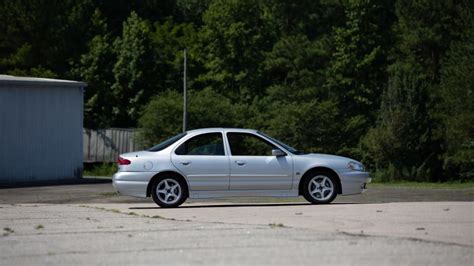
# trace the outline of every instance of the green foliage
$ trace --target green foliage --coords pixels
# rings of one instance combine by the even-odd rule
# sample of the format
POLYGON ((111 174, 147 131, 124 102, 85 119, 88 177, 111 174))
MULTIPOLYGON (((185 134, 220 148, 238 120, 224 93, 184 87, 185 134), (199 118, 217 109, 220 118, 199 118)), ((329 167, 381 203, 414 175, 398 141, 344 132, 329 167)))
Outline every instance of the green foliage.
POLYGON ((466 31, 462 40, 452 43, 441 71, 441 87, 440 91, 443 101, 441 105, 442 111, 441 115, 444 122, 445 128, 446 154, 444 158, 445 166, 449 174, 464 179, 474 179, 474 76, 474 34, 474 22, 466 31))
POLYGON ((324 68, 328 63, 329 53, 324 39, 311 41, 304 35, 282 37, 275 45, 272 51, 267 53, 264 63, 266 74, 271 77, 272 83, 267 89, 268 96, 264 98, 261 113, 268 114, 266 119, 254 125, 259 128, 265 128, 268 133, 293 145, 302 150, 317 152, 335 152, 337 143, 338 127, 337 119, 339 111, 335 102, 327 99, 322 90, 324 68), (312 129, 308 130, 309 125, 312 129), (324 125, 324 127, 317 126, 324 125))
POLYGON ((474 121, 473 98, 474 76, 473 25, 474 3, 470 1, 416 0, 343 0, 304 0, 300 1, 266 0, 258 1, 238 0, 92 1, 4 0, 0 6, 0 73, 5 74, 84 80, 88 85, 85 92, 84 125, 88 128, 140 126, 145 143, 151 145, 182 131, 182 103, 183 49, 187 50, 187 77, 189 92, 189 128, 212 127, 243 127, 259 129, 305 151, 332 153, 363 159, 378 180, 472 180, 474 176, 474 121))
POLYGON ((202 19, 201 19, 203 14, 208 8, 209 4, 212 0, 178 0, 176 1, 178 8, 179 11, 180 9, 180 18, 183 17, 181 18, 185 21, 184 22, 193 24, 197 25, 201 25, 202 23, 202 19))
POLYGON ((117 60, 113 68, 115 81, 111 87, 115 101, 113 113, 116 119, 115 124, 125 127, 135 125, 130 122, 138 120, 140 108, 145 105, 150 97, 158 92, 155 85, 157 78, 155 71, 155 59, 152 50, 150 35, 151 28, 148 22, 142 19, 133 11, 124 23, 122 37, 116 39, 114 43, 114 48, 117 55, 117 60))
POLYGON ((467 1, 424 0, 417 1, 407 0, 398 0, 395 8, 398 20, 398 22, 395 26, 395 32, 399 41, 397 48, 401 54, 397 56, 405 59, 423 66, 423 71, 430 80, 437 81, 439 80, 440 61, 445 52, 449 47, 450 41, 459 37, 460 31, 464 28, 460 13, 464 10, 468 12, 472 12, 472 5, 467 1))
MULTIPOLYGON (((187 58, 189 58, 187 66, 188 75, 192 76, 195 72, 199 72, 199 66, 197 66, 193 56, 195 52, 192 45, 198 41, 198 35, 195 27, 191 24, 177 24, 170 20, 168 20, 163 23, 155 23, 153 30, 150 35, 155 56, 155 69, 156 73, 154 73, 160 77, 156 81, 160 91, 171 89, 181 88, 182 84, 183 52, 184 49, 189 49, 187 58)), ((193 84, 193 80, 190 80, 190 88, 193 84)))
POLYGON ((313 100, 301 103, 296 106, 292 103, 282 103, 276 102, 270 105, 268 112, 270 119, 265 123, 267 127, 266 131, 267 133, 291 144, 296 148, 308 152, 333 152, 337 151, 338 143, 338 133, 339 129, 335 123, 338 114, 337 105, 330 101, 320 101, 313 100), (307 126, 311 126, 311 130, 308 130, 307 126))
POLYGON ((113 65, 110 63, 116 61, 116 55, 112 43, 112 37, 107 33, 108 29, 107 24, 100 11, 95 10, 92 20, 92 24, 97 34, 88 42, 88 51, 82 55, 79 61, 71 71, 72 75, 86 81, 88 85, 85 91, 85 105, 84 110, 85 114, 84 125, 87 128, 100 128, 109 127, 112 125, 111 121, 113 105, 111 88, 113 80, 113 65))
POLYGON ((425 84, 421 77, 419 69, 410 65, 397 64, 392 67, 392 78, 382 97, 382 105, 376 127, 369 130, 362 142, 367 156, 366 160, 373 162, 380 175, 381 180, 410 179, 417 181, 437 181, 438 175, 433 171, 437 169, 436 153, 434 148, 435 143, 432 137, 431 124, 432 120, 427 111, 427 93, 425 84))
POLYGON ((235 100, 248 100, 262 92, 262 81, 260 63, 263 59, 264 51, 270 50, 270 37, 263 19, 261 5, 251 0, 216 0, 211 2, 210 6, 203 15, 204 24, 201 31, 200 52, 202 57, 200 61, 204 66, 206 71, 198 78, 206 86, 211 86, 219 92, 235 100))
POLYGON ((0 73, 6 73, 18 75, 34 75, 48 77, 62 75, 68 71, 70 60, 77 60, 84 48, 80 40, 88 35, 89 21, 93 10, 92 1, 65 1, 55 0, 51 1, 41 0, 5 0, 0 6, 0 59, 0 73))
POLYGON ((144 109, 142 115, 137 123, 141 129, 141 135, 146 146, 150 146, 160 142, 182 131, 182 95, 181 95, 175 91, 167 91, 156 96, 150 101, 144 109))
POLYGON ((270 86, 266 89, 274 98, 286 101, 293 101, 305 99, 312 96, 325 97, 324 93, 320 88, 324 83, 323 74, 329 62, 330 54, 328 40, 323 38, 317 40, 311 41, 304 35, 293 35, 291 36, 283 37, 274 44, 272 51, 266 53, 266 57, 263 63, 264 67, 264 74, 270 79, 270 86), (282 89, 283 87, 288 89, 282 89))
MULTIPOLYGON (((145 108, 139 121, 139 125, 142 129, 142 135, 146 145, 150 145, 158 143, 171 136, 181 132, 182 128, 182 112, 183 96, 175 91, 168 91, 155 97, 145 108)), ((232 127, 237 125, 238 116, 236 111, 237 107, 231 103, 229 99, 209 88, 199 91, 192 91, 188 92, 189 101, 188 108, 189 129, 194 129, 208 127, 232 127)))
POLYGON ((334 51, 330 65, 327 70, 325 87, 328 95, 338 103, 341 116, 337 119, 341 121, 340 129, 345 138, 341 138, 339 153, 355 156, 361 152, 357 150, 357 144, 362 136, 366 133, 366 129, 375 121, 376 111, 380 105, 380 96, 384 85, 387 81, 387 54, 391 39, 390 31, 386 31, 393 25, 393 14, 392 1, 377 1, 353 0, 346 3, 345 10, 346 19, 344 25, 334 29, 334 51))
POLYGON ((83 175, 86 176, 104 176, 111 177, 116 171, 117 173, 117 167, 115 163, 101 163, 103 164, 91 166, 91 169, 85 169, 83 175))
POLYGON ((348 1, 345 11, 347 18, 344 26, 335 28, 334 41, 335 50, 332 63, 328 71, 327 81, 326 85, 330 94, 340 101, 343 109, 352 114, 362 114, 370 118, 371 114, 379 105, 379 97, 381 92, 382 86, 386 80, 386 66, 387 48, 390 42, 390 37, 389 33, 386 29, 391 27, 393 18, 391 3, 393 1, 377 1, 355 0, 353 1, 348 1))
POLYGON ((310 40, 328 33, 332 27, 339 24, 343 17, 343 7, 334 1, 306 0, 293 1, 279 0, 263 0, 263 16, 269 26, 276 36, 285 36, 301 34, 307 36, 310 40))

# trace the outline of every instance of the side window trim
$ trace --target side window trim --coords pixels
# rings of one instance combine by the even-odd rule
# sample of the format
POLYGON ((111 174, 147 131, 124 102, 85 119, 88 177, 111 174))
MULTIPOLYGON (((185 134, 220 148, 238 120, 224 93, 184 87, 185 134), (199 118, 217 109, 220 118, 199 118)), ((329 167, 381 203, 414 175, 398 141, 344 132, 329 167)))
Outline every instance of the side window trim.
POLYGON ((179 143, 173 148, 172 153, 175 156, 229 156, 230 150, 228 152, 227 144, 226 146, 226 141, 227 141, 224 136, 224 132, 220 131, 216 131, 214 132, 210 132, 200 133, 189 136, 189 135, 185 138, 181 139, 179 143), (185 143, 194 138, 200 136, 205 135, 207 134, 220 134, 221 140, 222 138, 222 143, 224 151, 224 155, 197 155, 181 154, 177 154, 176 151, 180 147, 185 143))

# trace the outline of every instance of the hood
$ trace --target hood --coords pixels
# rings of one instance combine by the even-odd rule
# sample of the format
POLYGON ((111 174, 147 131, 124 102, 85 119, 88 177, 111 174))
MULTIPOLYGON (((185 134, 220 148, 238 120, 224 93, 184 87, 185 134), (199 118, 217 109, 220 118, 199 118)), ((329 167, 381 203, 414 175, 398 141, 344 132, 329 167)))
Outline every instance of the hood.
POLYGON ((301 155, 303 156, 320 159, 335 160, 351 161, 355 161, 358 162, 356 160, 346 157, 334 155, 327 154, 313 153, 308 153, 310 154, 301 155))
POLYGON ((353 159, 341 156, 325 154, 313 153, 309 153, 311 154, 299 155, 306 158, 317 161, 322 165, 332 165, 333 167, 343 169, 341 168, 346 168, 348 163, 351 161, 359 163, 358 161, 353 159))

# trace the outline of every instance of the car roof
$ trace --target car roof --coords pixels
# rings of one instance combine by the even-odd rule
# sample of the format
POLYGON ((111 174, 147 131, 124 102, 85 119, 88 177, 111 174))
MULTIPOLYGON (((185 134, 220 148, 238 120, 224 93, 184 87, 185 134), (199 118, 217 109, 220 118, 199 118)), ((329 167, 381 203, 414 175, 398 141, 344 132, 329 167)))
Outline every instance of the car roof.
POLYGON ((255 133, 258 131, 253 129, 234 128, 202 128, 200 129, 195 129, 187 131, 189 133, 203 133, 210 132, 223 131, 240 132, 244 132, 255 133))

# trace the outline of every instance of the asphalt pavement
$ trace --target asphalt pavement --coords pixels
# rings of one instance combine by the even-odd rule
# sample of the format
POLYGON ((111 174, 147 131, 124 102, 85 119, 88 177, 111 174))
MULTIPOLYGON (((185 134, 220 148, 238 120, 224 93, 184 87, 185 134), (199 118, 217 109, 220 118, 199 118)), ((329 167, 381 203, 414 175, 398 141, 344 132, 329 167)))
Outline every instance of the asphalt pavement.
MULTIPOLYGON (((139 198, 117 195, 114 190, 109 180, 98 180, 93 179, 87 184, 61 185, 37 186, 17 188, 6 188, 0 189, 0 204, 21 203, 54 203, 58 204, 73 203, 151 203, 151 198, 139 198)), ((403 187, 376 185, 370 185, 367 193, 348 196, 338 196, 334 203, 380 203, 403 202, 423 202, 446 201, 474 201, 474 188, 435 188, 403 187)), ((269 202, 273 203, 284 202, 306 202, 302 197, 298 198, 259 198, 247 197, 245 198, 230 198, 214 199, 209 201, 201 200, 197 201, 193 200, 188 200, 187 202, 214 202, 247 203, 251 202, 258 203, 262 203, 269 202)))
POLYGON ((390 265, 474 265, 474 214, 473 189, 413 189, 376 186, 363 195, 338 198, 334 204, 324 205, 312 205, 298 199, 240 198, 206 201, 190 201, 176 209, 163 209, 158 207, 149 199, 138 199, 115 195, 109 183, 0 189, 0 265, 65 265, 104 264, 137 265, 141 264, 170 265, 390 265))

